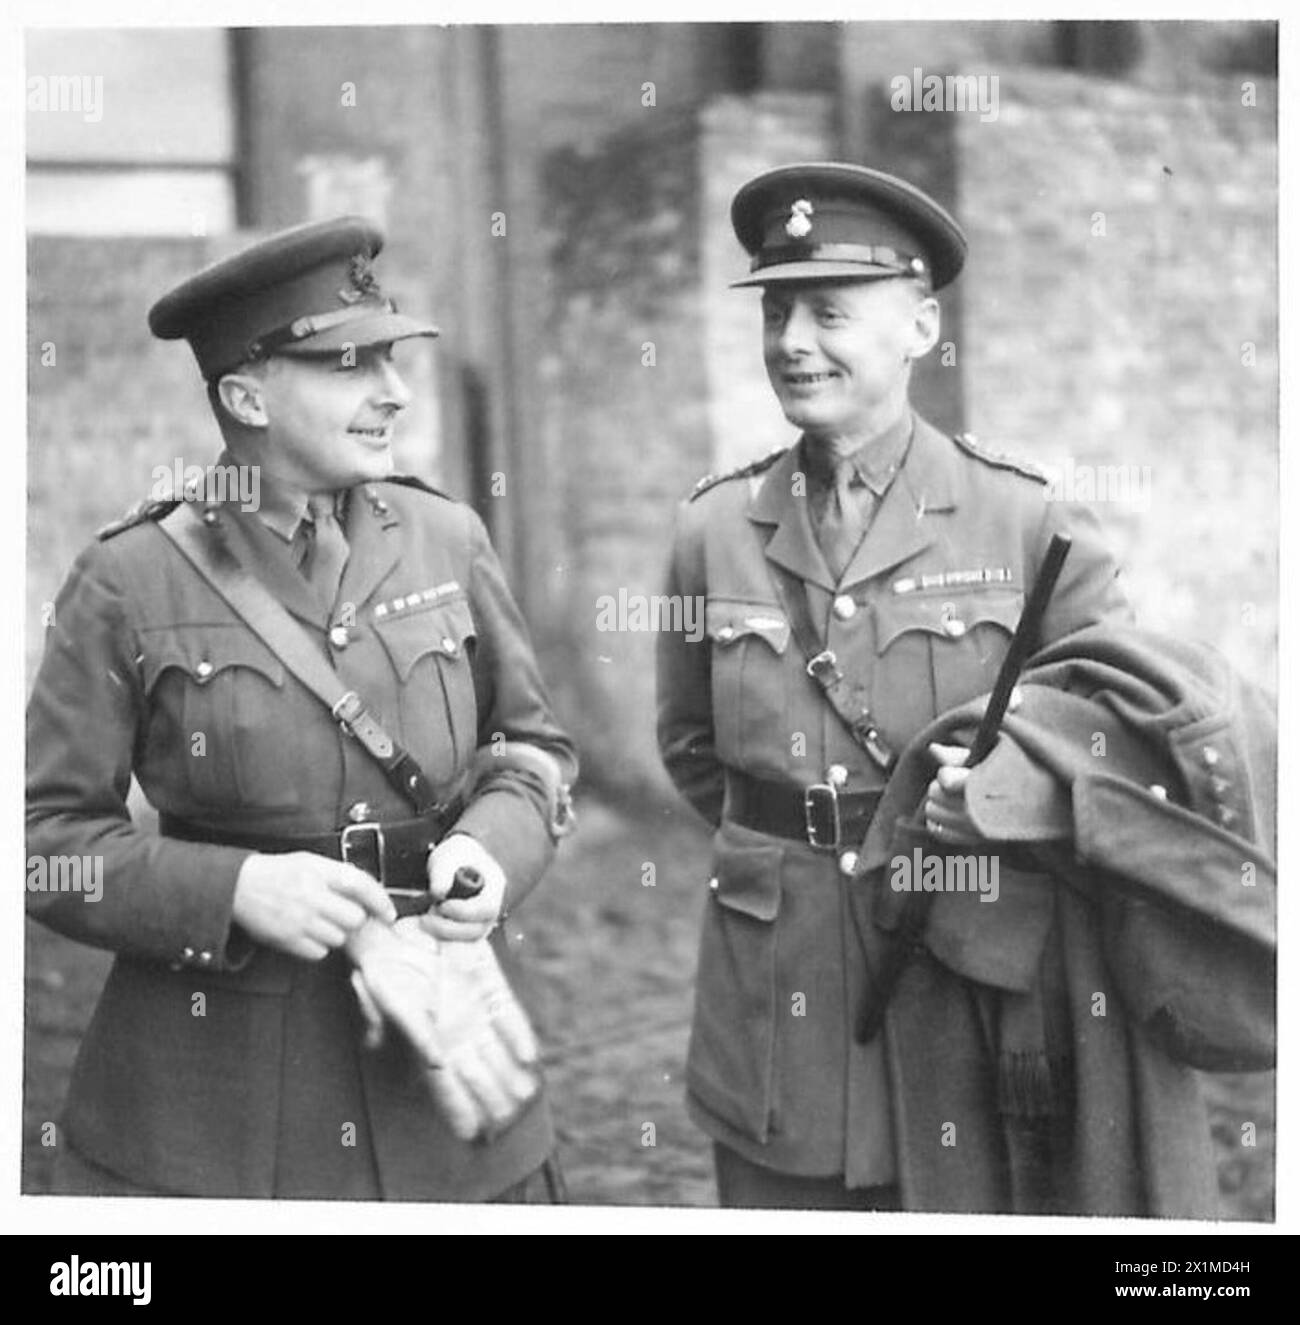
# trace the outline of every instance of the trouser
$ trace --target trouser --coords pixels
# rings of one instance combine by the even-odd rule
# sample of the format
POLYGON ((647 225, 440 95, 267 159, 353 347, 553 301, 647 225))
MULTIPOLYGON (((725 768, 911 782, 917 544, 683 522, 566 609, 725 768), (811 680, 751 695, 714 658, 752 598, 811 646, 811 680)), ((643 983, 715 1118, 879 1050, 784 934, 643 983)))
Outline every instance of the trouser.
MULTIPOLYGON (((51 1191, 56 1195, 87 1196, 137 1196, 152 1197, 175 1196, 181 1194, 147 1187, 133 1182, 93 1162, 63 1140, 56 1154, 51 1191)), ((491 1203, 528 1204, 553 1204, 567 1202, 567 1197, 557 1160, 553 1156, 536 1170, 491 1199, 491 1203)))
POLYGON ((901 1210, 899 1189, 895 1184, 852 1188, 846 1186, 842 1175, 812 1177, 780 1172, 754 1163, 724 1145, 714 1142, 714 1157, 720 1207, 733 1208, 823 1209, 840 1210, 901 1210))

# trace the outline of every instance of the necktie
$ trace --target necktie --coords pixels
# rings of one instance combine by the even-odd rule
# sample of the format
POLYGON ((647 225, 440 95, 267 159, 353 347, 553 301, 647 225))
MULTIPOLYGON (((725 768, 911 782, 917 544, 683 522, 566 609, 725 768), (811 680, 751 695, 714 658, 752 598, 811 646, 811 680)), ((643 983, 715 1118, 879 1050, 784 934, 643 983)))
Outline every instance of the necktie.
POLYGON ((852 458, 836 460, 832 485, 829 490, 817 529, 817 540, 829 567, 838 582, 849 564, 866 530, 867 519, 862 498, 865 493, 851 491, 851 483, 856 471, 852 458))
POLYGON ((308 538, 306 555, 302 567, 304 575, 323 600, 332 605, 336 597, 349 553, 348 544, 335 514, 335 502, 332 494, 320 494, 310 497, 308 505, 309 514, 304 523, 308 538))

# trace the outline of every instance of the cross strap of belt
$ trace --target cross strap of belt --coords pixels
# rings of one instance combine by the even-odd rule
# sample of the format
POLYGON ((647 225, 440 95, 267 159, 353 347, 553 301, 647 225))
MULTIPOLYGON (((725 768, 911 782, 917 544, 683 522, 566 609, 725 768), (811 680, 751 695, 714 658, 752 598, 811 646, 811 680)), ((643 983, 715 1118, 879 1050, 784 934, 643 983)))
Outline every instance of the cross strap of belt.
POLYGON ((224 543, 205 526, 192 503, 185 502, 157 524, 187 560, 299 682, 324 704, 346 734, 353 738, 380 767, 390 785, 421 815, 439 809, 433 785, 413 756, 390 735, 356 692, 346 687, 302 627, 260 581, 244 567, 224 543))
POLYGON ((813 621, 804 583, 799 577, 769 559, 768 566, 777 595, 789 619, 793 636, 806 661, 804 670, 817 684, 830 707, 845 726, 856 743, 882 771, 890 772, 896 756, 880 735, 864 688, 840 669, 836 654, 826 647, 813 621))

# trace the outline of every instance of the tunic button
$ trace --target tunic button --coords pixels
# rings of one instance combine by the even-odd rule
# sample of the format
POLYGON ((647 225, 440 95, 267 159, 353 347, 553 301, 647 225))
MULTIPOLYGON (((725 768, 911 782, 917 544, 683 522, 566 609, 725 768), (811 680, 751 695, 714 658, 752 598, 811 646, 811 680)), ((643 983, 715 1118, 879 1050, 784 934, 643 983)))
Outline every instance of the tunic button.
POLYGON ((1226 792, 1230 789, 1231 783, 1226 779, 1216 776, 1211 778, 1211 789, 1216 799, 1221 799, 1226 792))
POLYGON ((1167 789, 1163 785, 1157 784, 1151 784, 1149 791, 1156 797, 1162 800, 1167 800, 1168 796, 1167 789))
POLYGON ((729 641, 735 637, 735 629, 728 625, 721 628, 718 633, 718 638, 724 642, 729 641))
POLYGON ((195 950, 191 947, 186 946, 182 952, 182 957, 183 961, 188 962, 192 961, 195 956, 195 950))
POLYGON ((204 524, 210 527, 217 523, 217 516, 214 510, 209 509, 204 511, 202 518, 204 524))
POLYGON ((331 628, 329 632, 329 641, 336 649, 342 649, 346 647, 350 641, 348 629, 340 624, 331 628))
POLYGON ((213 675, 214 669, 213 664, 209 661, 205 659, 199 662, 195 669, 196 675, 200 681, 206 681, 213 675))
POLYGON ((211 952, 205 950, 198 954, 198 961, 202 964, 207 964, 211 963, 213 956, 211 952))
POLYGON ((1226 806, 1221 806, 1218 812, 1218 820, 1221 826, 1228 827, 1236 820, 1237 816, 1235 811, 1226 806))
POLYGON ((838 789, 846 785, 848 778, 848 772, 845 766, 837 764, 833 764, 827 768, 827 780, 830 785, 838 789))
POLYGON ((1203 762, 1209 767, 1213 767, 1218 764, 1220 756, 1217 750, 1211 746, 1207 746, 1203 748, 1202 755, 1203 762))
POLYGON ((443 637, 441 644, 442 651, 452 658, 457 655, 457 643, 450 637, 443 637))
POLYGON ((948 617, 943 622, 943 628, 948 635, 953 638, 959 638, 965 634, 967 628, 965 623, 961 619, 954 617, 948 617))
POLYGON ((349 807, 347 814, 350 821, 354 823, 366 822, 372 818, 371 806, 363 800, 355 803, 349 807))
POLYGON ((852 876, 857 866, 859 857, 857 852, 849 850, 841 854, 838 861, 840 872, 846 876, 852 876))
POLYGON ((848 620, 856 614, 857 605, 852 596, 845 594, 836 597, 833 601, 832 608, 836 617, 841 620, 848 620))
POLYGON ((719 880, 715 877, 711 877, 708 882, 708 886, 711 892, 717 892, 719 888, 719 880))

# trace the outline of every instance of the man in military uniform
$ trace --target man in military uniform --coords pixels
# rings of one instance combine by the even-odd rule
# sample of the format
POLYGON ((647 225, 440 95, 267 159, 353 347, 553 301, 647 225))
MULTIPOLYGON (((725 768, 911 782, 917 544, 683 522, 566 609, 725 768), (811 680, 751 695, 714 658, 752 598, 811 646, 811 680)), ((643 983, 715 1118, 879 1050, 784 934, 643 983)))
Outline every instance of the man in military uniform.
MULTIPOLYGON (((680 791, 717 830, 687 1068, 688 1102, 693 1118, 714 1140, 720 1201, 725 1205, 896 1208, 900 1197, 888 1064, 882 1036, 860 1045, 853 1034, 870 973, 848 909, 860 845, 897 755, 937 715, 990 690, 1053 533, 1068 529, 1075 543, 1041 628, 1044 642, 1129 613, 1110 560, 1085 512, 1045 500, 1045 478, 1031 467, 936 430, 908 404, 912 363, 935 347, 941 326, 935 293, 958 275, 968 246, 960 226, 942 207, 905 181, 859 166, 825 164, 782 167, 748 182, 733 200, 732 225, 753 262, 743 285, 762 290, 763 350, 769 380, 788 421, 802 433, 795 445, 728 475, 702 481, 680 510, 667 591, 705 600, 706 638, 697 645, 679 633, 659 636, 659 738, 665 766, 680 791)), ((965 750, 938 746, 924 816, 936 841, 958 843, 977 837, 962 800, 965 750)))
POLYGON ((136 510, 80 555, 60 595, 29 707, 28 854, 102 857, 102 897, 93 904, 76 892, 30 892, 30 911, 59 932, 118 954, 75 1067, 59 1141, 56 1181, 63 1192, 464 1200, 547 1198, 553 1133, 523 1029, 504 1020, 511 999, 484 944, 505 956, 498 923, 530 892, 552 858, 576 761, 552 714, 523 622, 481 522, 470 509, 393 470, 393 425, 411 397, 393 361, 392 344, 437 331, 396 311, 370 267, 384 240, 375 224, 347 217, 287 231, 201 272, 161 299, 149 313, 155 335, 191 342, 227 447, 217 465, 256 467, 262 501, 254 511, 212 485, 136 510), (474 977, 458 996, 490 1003, 456 1083, 469 1116, 433 1106, 429 1081, 448 1103, 448 1060, 414 1052, 447 1017, 439 982, 461 970, 474 977), (133 824, 125 805, 132 773, 161 816, 158 835, 133 824), (368 1020, 387 1017, 407 1033, 363 1050, 368 1020))

